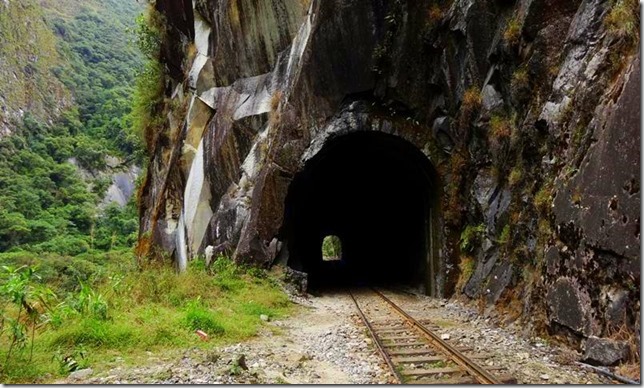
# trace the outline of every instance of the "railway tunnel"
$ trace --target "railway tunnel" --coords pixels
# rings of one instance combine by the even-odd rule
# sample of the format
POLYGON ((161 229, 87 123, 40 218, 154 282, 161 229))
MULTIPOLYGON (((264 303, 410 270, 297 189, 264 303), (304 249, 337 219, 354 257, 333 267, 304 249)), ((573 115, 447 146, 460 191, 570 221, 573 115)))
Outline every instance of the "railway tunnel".
POLYGON ((400 137, 380 132, 362 131, 339 136, 328 141, 294 178, 290 185, 286 200, 283 232, 287 241, 289 254, 288 267, 308 273, 308 286, 311 291, 340 286, 410 286, 429 295, 434 294, 437 271, 436 212, 438 186, 435 171, 428 158, 413 145, 400 137), (324 260, 322 253, 323 240, 328 236, 337 236, 341 245, 341 253, 337 260, 324 260))

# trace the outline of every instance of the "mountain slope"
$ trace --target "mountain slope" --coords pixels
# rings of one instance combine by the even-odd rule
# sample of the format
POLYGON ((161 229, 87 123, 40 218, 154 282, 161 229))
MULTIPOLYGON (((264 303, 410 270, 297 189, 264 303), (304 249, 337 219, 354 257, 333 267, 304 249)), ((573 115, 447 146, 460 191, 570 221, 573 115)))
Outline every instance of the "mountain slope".
POLYGON ((94 248, 102 249, 131 244, 136 226, 136 218, 133 204, 121 210, 117 205, 101 210, 98 206, 111 182, 113 175, 134 162, 137 146, 133 136, 129 136, 131 100, 137 72, 142 66, 141 55, 131 40, 135 26, 135 18, 143 9, 139 3, 124 0, 84 1, 25 0, 4 2, 0 6, 0 102, 2 112, 0 119, 0 140, 0 251, 23 249, 40 252, 50 251, 65 254, 75 254, 94 248))

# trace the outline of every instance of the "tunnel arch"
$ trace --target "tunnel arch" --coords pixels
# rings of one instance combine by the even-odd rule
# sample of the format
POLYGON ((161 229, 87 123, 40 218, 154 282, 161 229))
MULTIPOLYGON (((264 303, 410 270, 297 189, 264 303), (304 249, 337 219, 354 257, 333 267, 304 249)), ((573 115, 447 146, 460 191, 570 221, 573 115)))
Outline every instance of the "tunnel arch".
POLYGON ((308 273, 308 284, 311 289, 327 286, 346 285, 409 285, 429 295, 436 295, 438 271, 438 207, 440 185, 436 172, 429 159, 416 146, 399 136, 375 131, 355 131, 328 139, 316 154, 309 159, 290 184, 285 201, 284 220, 281 234, 288 247, 288 267, 308 273), (323 261, 321 247, 324 236, 335 235, 342 241, 342 257, 336 261, 323 261))

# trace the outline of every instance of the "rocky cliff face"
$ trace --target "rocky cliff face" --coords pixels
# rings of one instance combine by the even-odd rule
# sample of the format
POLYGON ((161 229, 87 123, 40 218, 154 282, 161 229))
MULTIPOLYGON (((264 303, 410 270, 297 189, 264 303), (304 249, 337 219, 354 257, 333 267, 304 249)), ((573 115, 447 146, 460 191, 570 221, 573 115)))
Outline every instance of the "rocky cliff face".
POLYGON ((436 173, 432 183, 439 191, 431 221, 436 250, 431 293, 446 296, 461 294, 479 301, 483 311, 511 321, 521 316, 537 328, 564 334, 575 343, 592 336, 608 337, 624 326, 630 331, 639 326, 640 241, 639 14, 637 2, 626 0, 412 1, 200 0, 180 2, 157 0, 157 9, 167 17, 163 59, 167 69, 166 94, 181 108, 169 109, 165 128, 157 133, 141 198, 141 253, 150 253, 154 246, 171 253, 178 266, 210 249, 229 252, 237 261, 268 265, 288 255, 284 226, 285 202, 292 181, 330 140, 357 131, 376 131, 394 135, 410 143, 430 161, 436 173), (193 42, 197 50, 193 60, 188 53, 193 42))
POLYGON ((40 121, 49 123, 64 110, 72 105, 71 93, 53 73, 52 68, 61 60, 56 48, 56 37, 44 20, 44 14, 40 5, 32 1, 15 1, 5 0, 0 5, 0 137, 11 134, 16 121, 20 121, 27 112, 40 121))

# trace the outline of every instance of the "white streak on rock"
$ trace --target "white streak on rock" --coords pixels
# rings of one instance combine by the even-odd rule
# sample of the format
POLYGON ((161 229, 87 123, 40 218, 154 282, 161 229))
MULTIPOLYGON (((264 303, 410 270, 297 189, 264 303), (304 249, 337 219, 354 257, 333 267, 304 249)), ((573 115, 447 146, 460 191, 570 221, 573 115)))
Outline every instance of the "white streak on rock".
POLYGON ((211 195, 208 181, 204 179, 204 151, 203 140, 201 140, 198 147, 197 152, 191 167, 184 194, 184 214, 189 252, 190 256, 193 258, 200 246, 209 222, 213 214, 209 204, 211 195))

